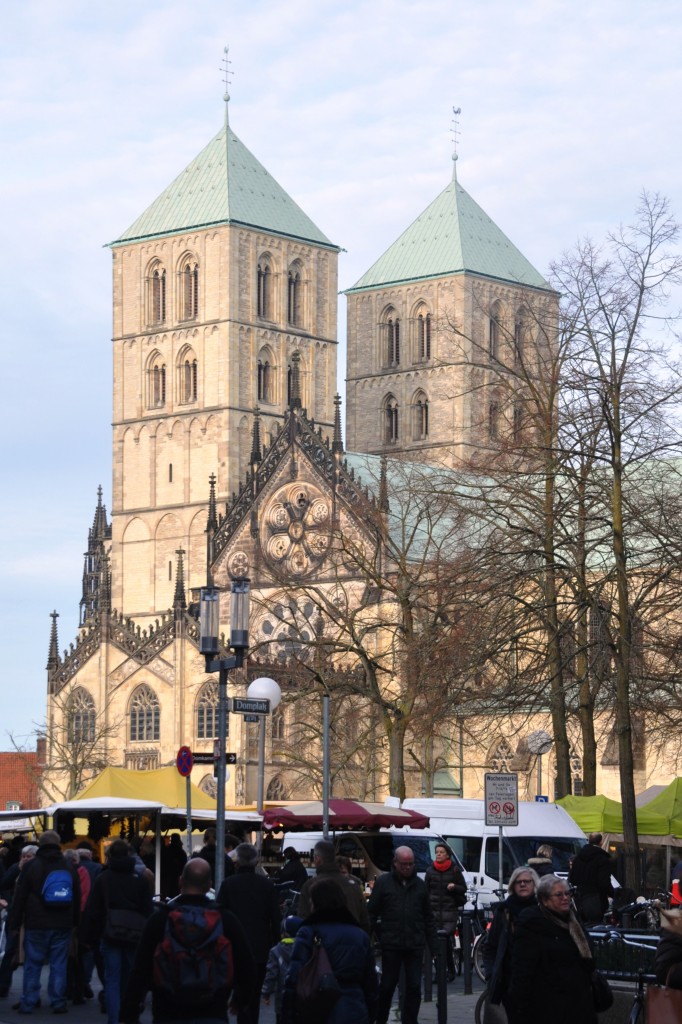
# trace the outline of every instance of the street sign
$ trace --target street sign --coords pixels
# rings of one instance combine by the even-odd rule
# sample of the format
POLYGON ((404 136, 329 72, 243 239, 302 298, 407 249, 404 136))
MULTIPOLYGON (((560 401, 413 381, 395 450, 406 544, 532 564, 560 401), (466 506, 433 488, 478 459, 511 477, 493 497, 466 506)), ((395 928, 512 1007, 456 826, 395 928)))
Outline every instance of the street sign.
POLYGON ((232 709, 233 713, 246 714, 265 715, 269 714, 270 708, 270 699, 240 698, 235 697, 232 701, 232 709))
MULTIPOLYGON (((207 765, 216 763, 219 759, 219 755, 217 756, 212 753, 199 753, 195 752, 193 755, 193 759, 195 764, 207 765)), ((236 764, 236 753, 232 752, 227 752, 225 756, 225 764, 236 764)))
POLYGON ((518 826, 518 776, 514 773, 485 773, 485 824, 496 826, 518 826))
POLYGON ((262 716, 254 714, 244 714, 243 718, 245 723, 256 723, 260 722, 262 716))
POLYGON ((187 746, 183 744, 178 751, 176 759, 176 766, 179 773, 182 777, 186 777, 190 775, 193 765, 193 757, 191 749, 187 746))
POLYGON ((535 802, 544 803, 548 803, 549 799, 547 795, 536 795, 535 798, 535 802))

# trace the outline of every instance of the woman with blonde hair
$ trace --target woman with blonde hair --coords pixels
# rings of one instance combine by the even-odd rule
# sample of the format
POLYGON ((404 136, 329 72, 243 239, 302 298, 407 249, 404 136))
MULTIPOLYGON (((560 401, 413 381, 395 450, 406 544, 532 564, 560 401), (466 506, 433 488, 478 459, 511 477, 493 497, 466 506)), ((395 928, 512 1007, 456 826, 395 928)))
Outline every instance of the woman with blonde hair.
POLYGON ((484 964, 488 988, 488 1003, 495 1005, 503 1004, 506 1008, 506 998, 510 977, 512 950, 518 918, 523 911, 537 904, 536 891, 540 879, 531 867, 518 867, 513 871, 509 881, 507 898, 496 906, 491 926, 486 938, 484 949, 484 964))

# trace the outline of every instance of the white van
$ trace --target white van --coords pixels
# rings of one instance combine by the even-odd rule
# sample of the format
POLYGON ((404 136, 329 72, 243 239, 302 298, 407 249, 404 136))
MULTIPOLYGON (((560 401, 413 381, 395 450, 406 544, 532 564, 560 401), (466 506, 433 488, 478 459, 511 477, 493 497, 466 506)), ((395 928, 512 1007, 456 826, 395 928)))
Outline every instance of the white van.
MULTIPOLYGON (((335 833, 330 830, 329 839, 335 844, 336 853, 351 858, 354 874, 364 882, 370 882, 380 874, 390 870, 396 847, 409 846, 414 852, 417 873, 422 876, 434 860, 436 843, 444 841, 442 836, 430 829, 414 829, 407 827, 392 827, 376 830, 340 831, 335 833)), ((282 839, 282 849, 292 847, 298 851, 302 861, 308 869, 312 867, 312 854, 315 844, 324 837, 321 831, 311 832, 287 832, 282 839)))
MULTIPOLYGON (((443 836, 465 868, 468 882, 479 890, 479 906, 484 907, 500 898, 493 892, 499 885, 499 827, 485 825, 484 800, 445 798, 408 798, 401 803, 404 808, 417 811, 429 817, 430 827, 443 836)), ((569 868, 569 861, 587 841, 585 835, 566 811, 556 804, 529 802, 519 802, 519 826, 503 826, 503 860, 504 882, 508 883, 512 870, 527 863, 536 853, 538 847, 546 843, 553 849, 553 869, 557 874, 566 875, 569 868)))

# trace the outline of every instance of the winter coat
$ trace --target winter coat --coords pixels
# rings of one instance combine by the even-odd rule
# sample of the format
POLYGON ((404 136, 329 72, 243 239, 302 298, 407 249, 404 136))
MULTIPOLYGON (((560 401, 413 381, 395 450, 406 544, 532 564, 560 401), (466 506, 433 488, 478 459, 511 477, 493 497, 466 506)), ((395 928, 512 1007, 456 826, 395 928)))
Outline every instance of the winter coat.
POLYGON ((656 950, 654 966, 656 977, 658 984, 665 985, 673 988, 682 989, 682 935, 664 928, 661 932, 661 937, 656 950))
POLYGON ((325 1024, 370 1024, 375 1020, 378 992, 378 981, 375 962, 368 934, 357 925, 352 914, 346 908, 337 910, 314 911, 304 922, 297 934, 293 949, 289 971, 286 978, 284 1019, 287 1024, 294 1021, 296 979, 301 968, 311 957, 315 935, 319 934, 334 974, 341 988, 341 994, 325 1024))
POLYGON ((312 905, 310 891, 317 877, 332 878, 340 886, 343 892, 347 908, 361 928, 369 934, 370 930, 370 923, 367 906, 361 887, 348 879, 339 869, 336 864, 330 865, 321 864, 317 869, 316 878, 309 878, 302 888, 296 907, 297 915, 306 918, 312 911, 312 905))
POLYGON ((217 902, 235 915, 246 932, 256 964, 265 965, 271 949, 279 940, 281 933, 281 918, 276 890, 271 880, 255 872, 254 868, 238 867, 235 874, 223 881, 217 896, 217 902))
POLYGON ((459 909, 466 903, 466 883, 461 871, 455 862, 450 862, 450 866, 443 872, 433 865, 427 869, 424 880, 427 888, 431 907, 437 928, 445 930, 450 934, 454 932, 459 916, 459 909), (447 889, 450 884, 454 885, 454 889, 447 889))
POLYGON ((147 918, 151 915, 153 906, 151 889, 146 878, 135 871, 135 858, 131 856, 110 858, 107 865, 96 878, 84 913, 80 934, 82 942, 87 946, 98 947, 107 923, 107 910, 112 909, 122 909, 135 911, 147 918))
POLYGON ((78 922, 80 911, 80 882, 75 868, 66 861, 58 844, 48 844, 38 848, 36 855, 20 873, 17 881, 8 924, 9 931, 18 931, 22 923, 26 930, 41 930, 71 928, 78 922), (46 907, 41 896, 42 888, 47 875, 52 871, 67 869, 72 874, 73 890, 73 899, 70 906, 60 908, 46 907))
POLYGON ((509 983, 511 968, 511 955, 516 924, 522 911, 536 905, 535 895, 527 898, 521 898, 513 892, 504 902, 497 904, 493 912, 493 919, 483 947, 484 968, 488 987, 489 997, 488 1001, 493 1004, 504 1002, 509 983))
POLYGON ((277 882, 280 884, 288 882, 293 883, 292 887, 294 891, 300 892, 303 886, 308 880, 308 874, 304 865, 301 861, 298 855, 291 857, 279 871, 277 875, 277 882))
POLYGON ((527 865, 528 867, 533 869, 539 877, 554 873, 552 861, 551 858, 539 857, 528 858, 527 865))
POLYGON ((569 882, 577 887, 579 900, 584 917, 589 920, 603 916, 608 906, 608 898, 613 895, 613 887, 611 881, 612 862, 608 853, 599 846, 587 843, 575 856, 569 874, 569 882), (596 903, 594 897, 598 897, 599 913, 594 912, 591 905, 596 903))
POLYGON ((545 1024, 550 1021, 554 1024, 597 1024, 597 1015, 594 1009, 590 981, 594 965, 593 960, 583 958, 567 929, 560 926, 550 911, 535 907, 523 911, 518 919, 512 951, 510 981, 505 1004, 510 1024, 545 1024))
POLYGON ((368 907, 372 928, 378 935, 381 949, 405 950, 422 949, 428 944, 430 951, 435 955, 437 943, 435 922, 425 882, 415 874, 407 879, 400 877, 393 871, 378 876, 369 900, 368 907))
POLYGON ((274 996, 276 1013, 279 1017, 282 1010, 282 1006, 286 977, 289 969, 294 942, 294 938, 287 936, 271 949, 269 954, 261 993, 263 998, 274 996))

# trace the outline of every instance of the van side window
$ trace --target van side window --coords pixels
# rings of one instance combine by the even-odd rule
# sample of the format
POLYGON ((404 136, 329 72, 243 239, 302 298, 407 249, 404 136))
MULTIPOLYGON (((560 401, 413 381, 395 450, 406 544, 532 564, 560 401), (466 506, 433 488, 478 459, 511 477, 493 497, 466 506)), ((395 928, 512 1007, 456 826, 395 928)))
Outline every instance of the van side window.
POLYGON ((473 836, 459 836, 445 835, 447 841, 466 871, 477 874, 480 870, 480 861, 482 842, 482 838, 473 836))
MULTIPOLYGON (((498 868, 499 860, 499 850, 497 837, 487 837, 485 853, 485 874, 495 879, 499 878, 498 868)), ((504 883, 507 884, 515 865, 508 845, 505 839, 503 849, 503 861, 504 883)))

